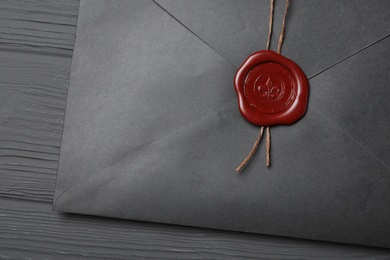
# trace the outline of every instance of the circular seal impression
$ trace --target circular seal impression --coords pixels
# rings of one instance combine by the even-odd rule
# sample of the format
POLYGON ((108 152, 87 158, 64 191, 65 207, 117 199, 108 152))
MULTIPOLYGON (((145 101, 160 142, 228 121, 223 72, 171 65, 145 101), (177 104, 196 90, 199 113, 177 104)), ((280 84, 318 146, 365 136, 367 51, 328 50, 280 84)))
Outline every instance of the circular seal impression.
POLYGON ((235 89, 238 96, 239 110, 243 117, 253 124, 263 126, 270 126, 280 124, 288 125, 294 123, 304 116, 306 111, 309 91, 309 86, 307 78, 304 73, 298 65, 289 59, 273 51, 267 50, 262 50, 249 56, 236 73, 234 81, 235 89))

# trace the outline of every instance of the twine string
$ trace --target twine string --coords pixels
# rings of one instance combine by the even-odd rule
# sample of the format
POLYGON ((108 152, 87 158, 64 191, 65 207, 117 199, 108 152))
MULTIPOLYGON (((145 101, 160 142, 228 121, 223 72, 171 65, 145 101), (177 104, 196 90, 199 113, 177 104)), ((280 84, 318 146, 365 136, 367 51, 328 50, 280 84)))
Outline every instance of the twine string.
POLYGON ((263 134, 264 128, 265 127, 261 127, 260 132, 254 144, 252 149, 249 154, 240 165, 236 169, 237 172, 240 172, 242 168, 244 168, 251 159, 257 150, 261 139, 263 134))
POLYGON ((270 0, 270 8, 269 23, 268 38, 266 48, 266 50, 269 50, 270 46, 271 39, 272 35, 273 19, 274 7, 274 0, 270 0))
MULTIPOLYGON (((263 136, 264 126, 262 126, 259 134, 249 154, 240 165, 236 169, 237 172, 239 172, 247 165, 254 155, 258 149, 259 144, 262 137, 263 136)), ((281 31, 279 37, 277 52, 280 54, 283 43, 285 31, 285 24, 289 6, 289 0, 286 0, 285 10, 284 12, 281 31)), ((266 48, 268 51, 270 48, 271 39, 273 28, 273 19, 275 0, 270 0, 270 4, 269 25, 268 38, 266 48)), ((271 142, 270 127, 266 125, 266 166, 269 167, 270 165, 270 152, 271 142)))
POLYGON ((267 133, 266 138, 266 166, 269 167, 270 165, 270 152, 271 142, 270 133, 270 129, 269 125, 266 129, 266 135, 267 133))
MULTIPOLYGON (((289 0, 286 0, 285 10, 284 13, 283 17, 282 26, 279 38, 277 52, 278 53, 280 54, 284 38, 285 30, 285 24, 288 11, 289 7, 289 0)), ((272 3, 273 0, 271 0, 272 3)))

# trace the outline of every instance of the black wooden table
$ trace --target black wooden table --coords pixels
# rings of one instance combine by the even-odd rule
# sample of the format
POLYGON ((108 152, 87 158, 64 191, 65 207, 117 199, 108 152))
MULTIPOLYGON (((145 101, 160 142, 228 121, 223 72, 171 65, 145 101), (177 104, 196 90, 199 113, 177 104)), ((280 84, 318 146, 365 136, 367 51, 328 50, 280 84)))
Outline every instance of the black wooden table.
POLYGON ((67 94, 69 76, 78 10, 78 0, 1 0, 0 5, 0 254, 0 259, 180 259, 390 259, 390 250, 291 239, 157 224, 84 216, 61 214, 52 212, 51 206, 53 197, 67 94))

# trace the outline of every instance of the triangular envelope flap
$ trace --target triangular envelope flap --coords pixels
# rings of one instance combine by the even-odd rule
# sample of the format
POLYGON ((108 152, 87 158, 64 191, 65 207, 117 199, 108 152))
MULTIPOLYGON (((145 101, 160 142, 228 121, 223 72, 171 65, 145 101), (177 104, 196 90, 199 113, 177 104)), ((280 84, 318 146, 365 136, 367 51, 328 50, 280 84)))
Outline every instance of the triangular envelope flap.
MULTIPOLYGON (((389 171, 350 137, 323 117, 321 112, 310 105, 306 117, 292 127, 273 127, 272 149, 273 161, 272 172, 264 166, 264 152, 262 148, 243 174, 236 174, 234 170, 251 147, 259 129, 249 124, 239 115, 232 84, 235 68, 151 1, 84 1, 81 5, 66 117, 54 209, 69 212, 197 226, 381 246, 388 246, 388 211, 377 211, 390 197, 389 180, 381 181, 389 171)), ((335 73, 336 77, 349 77, 347 69, 341 74, 335 73)), ((372 70, 376 64, 368 64, 367 69, 372 70)))
MULTIPOLYGON (((368 1, 356 0, 351 1, 295 0, 291 1, 286 23, 286 33, 282 53, 299 64, 308 76, 312 76, 378 40, 390 34, 390 1, 368 1)), ((240 66, 248 55, 258 50, 265 49, 268 34, 269 12, 270 0, 244 0, 240 1, 232 0, 200 0, 194 1, 154 0, 161 6, 224 57, 236 66, 240 66)), ((275 8, 274 27, 271 49, 276 50, 284 10, 285 0, 277 0, 275 8)))
MULTIPOLYGON (((339 63, 369 46, 385 39, 390 33, 390 1, 373 1, 368 4, 361 0, 347 1, 325 1, 317 0, 311 1, 295 0, 290 3, 286 27, 286 33, 283 48, 283 54, 297 62, 304 70, 309 78, 339 63)), ((389 95, 388 88, 380 87, 387 84, 387 58, 380 56, 389 52, 383 51, 364 61, 359 61, 351 67, 354 71, 350 76, 342 79, 338 82, 332 81, 332 76, 337 70, 310 82, 313 92, 309 106, 321 106, 325 116, 349 134, 378 158, 387 165, 390 160, 390 153, 387 147, 388 134, 387 117, 390 111, 389 102, 385 97, 389 95), (372 77, 372 72, 365 68, 366 64, 375 60, 380 59, 378 69, 374 69, 376 76, 372 77), (335 109, 342 110, 348 101, 350 109, 346 107, 344 113, 338 113, 335 109), (322 86, 331 81, 332 86, 322 86), (359 116, 368 115, 364 119, 359 116), (316 92, 322 94, 314 96, 316 92)), ((155 0, 161 7, 172 15, 224 57, 236 66, 240 65, 249 54, 265 47, 267 38, 269 17, 269 8, 270 4, 268 0, 259 1, 245 0, 238 2, 233 0, 229 1, 221 0, 178 1, 172 0, 155 0)), ((272 43, 275 50, 280 30, 285 1, 278 0, 275 7, 274 28, 272 43)), ((379 49, 387 48, 384 42, 379 49)), ((337 69, 345 70, 341 64, 337 69)))
POLYGON ((108 1, 81 1, 79 19, 65 121, 56 195, 74 183, 122 158, 135 153, 154 140, 230 101, 236 96, 231 86, 235 68, 227 62, 173 19, 153 2, 140 1, 115 1, 115 5, 108 1))
MULTIPOLYGON (((68 212, 94 214, 112 217, 242 231, 314 239, 382 246, 389 246, 385 239, 388 234, 389 223, 387 219, 390 213, 381 207, 384 198, 390 198, 388 182, 380 181, 386 174, 386 168, 365 154, 354 141, 325 120, 317 120, 322 117, 314 110, 309 109, 305 119, 290 131, 286 127, 274 128, 273 151, 279 157, 274 159, 276 165, 271 172, 265 169, 263 160, 254 160, 242 175, 233 172, 238 158, 245 153, 256 131, 236 122, 241 119, 232 103, 227 105, 151 143, 138 153, 118 161, 70 187, 57 198, 57 204, 68 212)), ((264 158, 264 151, 258 157, 264 158)))
POLYGON ((377 159, 377 162, 386 166, 390 171, 390 89, 389 85, 390 79, 390 37, 387 37, 373 46, 367 49, 335 66, 328 71, 317 76, 310 81, 312 86, 311 93, 310 106, 314 106, 324 117, 328 118, 330 124, 334 124, 358 143, 362 149, 367 150, 373 157, 377 159))

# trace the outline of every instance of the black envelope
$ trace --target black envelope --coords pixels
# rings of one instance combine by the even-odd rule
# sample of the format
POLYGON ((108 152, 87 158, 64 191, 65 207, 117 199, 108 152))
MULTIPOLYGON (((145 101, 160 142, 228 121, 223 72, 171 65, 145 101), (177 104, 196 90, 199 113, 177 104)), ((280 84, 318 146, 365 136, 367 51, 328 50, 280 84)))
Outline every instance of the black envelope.
MULTIPOLYGON (((248 123, 239 113, 233 81, 236 70, 251 53, 265 48, 268 29, 269 0, 199 0, 195 1, 173 0, 81 0, 54 205, 54 210, 67 212, 285 236, 385 247, 390 247, 390 36, 390 0, 358 1, 292 0, 287 18, 286 32, 282 54, 299 64, 310 80, 309 106, 305 117, 293 125, 271 127, 271 168, 265 167, 265 144, 264 139, 257 153, 243 172, 237 173, 235 169, 247 155, 259 133, 259 127, 248 123)), ((271 47, 275 50, 281 25, 285 1, 276 0, 274 30, 271 47)))

